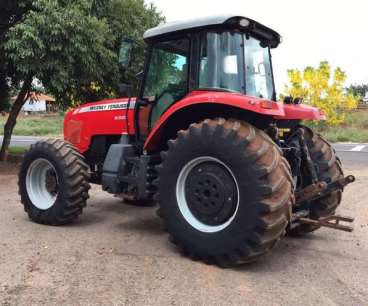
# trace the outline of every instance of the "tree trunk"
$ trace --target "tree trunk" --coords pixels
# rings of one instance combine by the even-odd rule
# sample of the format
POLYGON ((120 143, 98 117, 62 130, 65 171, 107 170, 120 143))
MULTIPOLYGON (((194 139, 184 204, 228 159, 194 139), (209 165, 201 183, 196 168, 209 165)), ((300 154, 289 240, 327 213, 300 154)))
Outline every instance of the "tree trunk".
MULTIPOLYGON (((2 114, 4 112, 8 111, 9 105, 9 86, 6 77, 6 75, 3 70, 3 66, 1 62, 0 64, 1 65, 0 68, 0 114, 2 114)), ((0 50, 0 52, 0 58, 2 55, 0 50)))
POLYGON ((32 83, 32 77, 27 77, 22 86, 21 90, 18 95, 16 100, 11 108, 8 118, 4 127, 4 136, 0 153, 0 161, 7 161, 8 151, 13 130, 16 124, 16 121, 20 111, 26 100, 30 91, 32 83))

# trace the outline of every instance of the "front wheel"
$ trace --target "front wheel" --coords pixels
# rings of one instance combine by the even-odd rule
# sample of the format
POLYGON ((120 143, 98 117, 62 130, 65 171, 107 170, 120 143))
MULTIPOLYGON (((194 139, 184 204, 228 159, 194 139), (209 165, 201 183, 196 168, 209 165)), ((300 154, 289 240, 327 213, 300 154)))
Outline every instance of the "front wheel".
POLYGON ((88 197, 89 181, 88 165, 84 162, 84 158, 69 144, 57 139, 38 142, 31 146, 30 150, 26 153, 19 173, 19 191, 24 209, 27 212, 30 219, 38 223, 52 225, 60 225, 72 222, 81 214, 88 197))
POLYGON ((235 264, 253 261, 274 247, 279 240, 283 236, 291 214, 292 192, 292 180, 288 163, 281 155, 279 149, 266 134, 249 124, 232 120, 217 119, 191 125, 188 130, 179 132, 176 140, 169 142, 169 151, 162 153, 162 163, 158 168, 159 175, 158 190, 159 214, 163 219, 172 241, 179 246, 184 253, 195 259, 222 266, 230 266, 235 264))

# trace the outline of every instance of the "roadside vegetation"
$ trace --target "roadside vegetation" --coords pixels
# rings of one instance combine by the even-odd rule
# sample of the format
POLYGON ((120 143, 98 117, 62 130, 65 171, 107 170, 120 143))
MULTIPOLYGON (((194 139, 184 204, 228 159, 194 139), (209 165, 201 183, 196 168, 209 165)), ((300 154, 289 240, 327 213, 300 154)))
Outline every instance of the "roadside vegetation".
POLYGON ((323 111, 327 116, 327 124, 330 126, 337 126, 345 122, 347 113, 357 108, 360 97, 355 95, 353 90, 346 90, 344 86, 347 79, 346 73, 339 67, 332 69, 331 65, 326 61, 322 61, 317 67, 308 66, 302 71, 295 69, 288 70, 289 83, 285 89, 286 96, 302 99, 303 103, 316 107, 323 111))
POLYGON ((368 110, 358 110, 346 113, 345 121, 337 125, 331 126, 313 126, 314 129, 316 129, 318 133, 322 134, 325 138, 331 142, 349 142, 364 143, 368 143, 368 110))
MULTIPOLYGON (((17 119, 17 124, 14 130, 13 135, 20 136, 42 136, 57 137, 61 137, 63 133, 63 125, 64 115, 58 114, 52 114, 48 115, 28 115, 30 116, 20 115, 17 119)), ((1 131, 4 127, 7 117, 0 116, 0 129, 1 131)))
POLYGON ((285 88, 284 94, 281 98, 288 96, 295 98, 301 98, 304 103, 318 108, 326 114, 327 118, 327 122, 307 122, 305 123, 322 135, 331 142, 368 142, 368 110, 362 109, 357 109, 359 103, 364 97, 367 87, 364 85, 352 85, 348 88, 345 88, 345 83, 347 79, 347 75, 341 68, 337 67, 334 70, 327 61, 323 61, 316 67, 309 66, 302 70, 294 69, 288 70, 289 81, 285 88))
POLYGON ((10 147, 9 149, 9 153, 15 155, 21 155, 25 153, 29 148, 27 147, 10 147))

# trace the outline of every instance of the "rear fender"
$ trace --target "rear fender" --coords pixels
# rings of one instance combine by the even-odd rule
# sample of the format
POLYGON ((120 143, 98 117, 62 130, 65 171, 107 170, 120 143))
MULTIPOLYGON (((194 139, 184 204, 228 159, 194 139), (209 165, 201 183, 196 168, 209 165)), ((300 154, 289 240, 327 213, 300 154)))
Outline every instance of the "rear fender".
POLYGON ((326 120, 326 117, 324 113, 320 110, 318 108, 303 104, 296 104, 298 105, 290 104, 284 104, 283 107, 284 111, 284 115, 282 116, 278 116, 280 115, 274 116, 275 121, 276 120, 308 120, 319 121, 326 120))
POLYGON ((144 149, 149 152, 162 150, 168 139, 175 137, 178 130, 187 128, 192 122, 198 122, 207 118, 225 117, 226 118, 235 118, 252 123, 260 128, 265 124, 270 122, 274 116, 285 116, 282 104, 267 100, 246 96, 242 94, 223 92, 205 92, 193 92, 167 109, 157 122, 145 141, 144 149))

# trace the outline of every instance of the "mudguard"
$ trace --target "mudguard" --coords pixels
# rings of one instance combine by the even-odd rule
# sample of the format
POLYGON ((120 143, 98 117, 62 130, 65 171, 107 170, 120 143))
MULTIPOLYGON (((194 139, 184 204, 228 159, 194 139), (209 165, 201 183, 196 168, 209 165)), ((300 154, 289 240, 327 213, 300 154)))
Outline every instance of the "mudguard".
POLYGON ((144 148, 149 151, 160 137, 167 121, 169 118, 179 111, 187 107, 200 104, 219 104, 239 108, 239 110, 246 110, 266 116, 270 116, 276 120, 324 120, 325 116, 316 108, 305 105, 288 105, 277 102, 244 95, 240 93, 219 92, 209 91, 193 91, 184 98, 168 108, 157 122, 145 141, 144 148))

